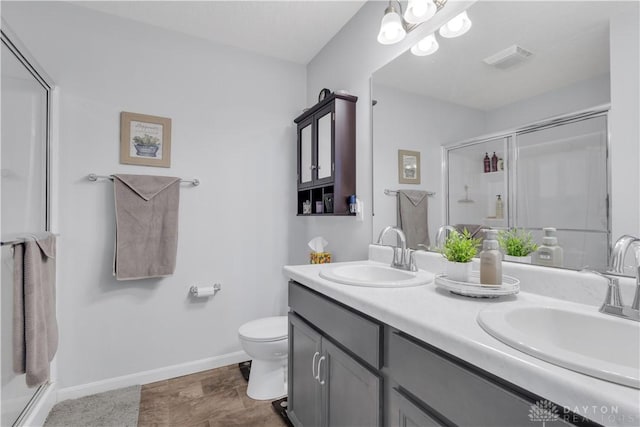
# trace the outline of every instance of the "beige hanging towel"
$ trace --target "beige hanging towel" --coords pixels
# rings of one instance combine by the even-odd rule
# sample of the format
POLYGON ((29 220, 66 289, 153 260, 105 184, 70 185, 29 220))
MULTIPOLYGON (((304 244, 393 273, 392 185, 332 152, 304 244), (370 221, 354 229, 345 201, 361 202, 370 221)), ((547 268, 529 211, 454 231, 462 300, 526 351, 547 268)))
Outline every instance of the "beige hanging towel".
POLYGON ((179 191, 180 178, 176 177, 119 174, 114 176, 116 224, 116 239, 114 259, 114 274, 117 280, 130 280, 169 276, 174 273, 176 262, 178 231, 179 191))
POLYGON ((400 190, 397 192, 398 212, 398 225, 405 233, 407 240, 407 247, 414 249, 426 249, 430 244, 428 225, 428 195, 426 191, 414 190, 400 190), (425 245, 423 247, 418 245, 425 245))
POLYGON ((50 363, 56 352, 58 345, 58 330, 56 316, 55 291, 55 265, 56 239, 54 235, 50 234, 43 238, 34 238, 14 245, 14 268, 13 333, 13 368, 16 373, 26 373, 26 382, 29 387, 35 387, 50 380, 50 363))

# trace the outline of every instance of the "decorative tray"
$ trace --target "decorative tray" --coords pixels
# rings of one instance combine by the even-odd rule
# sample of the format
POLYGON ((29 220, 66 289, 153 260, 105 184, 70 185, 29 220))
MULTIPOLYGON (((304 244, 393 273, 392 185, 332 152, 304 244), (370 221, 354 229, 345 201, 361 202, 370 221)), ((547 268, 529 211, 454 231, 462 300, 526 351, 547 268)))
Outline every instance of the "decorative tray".
POLYGON ((452 293, 468 297, 483 298, 495 298, 503 296, 513 295, 519 293, 519 280, 511 276, 503 275, 503 282, 501 286, 493 285, 486 285, 480 284, 480 276, 478 271, 471 273, 470 282, 460 282, 449 279, 446 274, 440 274, 435 276, 435 283, 437 287, 450 291, 452 293))

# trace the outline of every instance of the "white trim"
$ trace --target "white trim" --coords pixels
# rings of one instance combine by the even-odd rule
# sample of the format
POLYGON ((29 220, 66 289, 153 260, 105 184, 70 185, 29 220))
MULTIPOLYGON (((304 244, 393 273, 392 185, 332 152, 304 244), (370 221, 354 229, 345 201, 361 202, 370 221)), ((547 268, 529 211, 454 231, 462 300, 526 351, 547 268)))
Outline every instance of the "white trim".
POLYGON ((154 382, 199 372, 249 360, 250 358, 243 350, 223 355, 175 365, 102 380, 90 383, 74 386, 59 389, 57 395, 58 401, 77 398, 129 386, 154 382))
POLYGON ((42 390, 38 392, 38 396, 34 397, 30 403, 31 406, 26 408, 26 415, 15 423, 13 427, 30 426, 42 426, 44 423, 49 413, 57 401, 56 383, 50 383, 42 387, 42 390))

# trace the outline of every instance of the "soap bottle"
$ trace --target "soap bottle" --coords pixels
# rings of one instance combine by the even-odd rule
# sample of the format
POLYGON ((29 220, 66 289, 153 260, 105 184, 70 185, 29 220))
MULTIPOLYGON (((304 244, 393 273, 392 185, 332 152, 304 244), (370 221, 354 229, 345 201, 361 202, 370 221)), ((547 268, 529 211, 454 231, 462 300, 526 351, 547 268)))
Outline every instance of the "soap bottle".
POLYGON ((544 235, 543 238, 543 243, 534 254, 534 262, 539 265, 559 267, 563 266, 563 249, 558 244, 556 233, 556 229, 552 227, 543 228, 544 235))
POLYGON ((501 195, 497 195, 496 206, 496 216, 495 214, 496 219, 503 219, 504 217, 504 213, 503 202, 501 198, 501 195))
POLYGON ((483 249, 480 254, 480 284, 487 285, 502 286, 502 253, 499 249, 499 245, 497 239, 497 230, 485 230, 485 239, 483 243, 483 249))
POLYGON ((489 173, 491 170, 491 161, 488 155, 488 153, 485 153, 484 161, 484 173, 489 173))
POLYGON ((495 152, 493 152, 493 154, 491 158, 491 172, 496 172, 498 169, 498 158, 495 152))

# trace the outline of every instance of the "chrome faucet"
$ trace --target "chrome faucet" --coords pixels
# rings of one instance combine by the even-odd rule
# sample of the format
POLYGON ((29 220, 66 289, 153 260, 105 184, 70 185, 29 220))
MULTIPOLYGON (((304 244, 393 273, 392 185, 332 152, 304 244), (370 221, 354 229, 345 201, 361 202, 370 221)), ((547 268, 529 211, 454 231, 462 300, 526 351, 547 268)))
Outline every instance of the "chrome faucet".
POLYGON ((392 226, 386 226, 381 232, 376 243, 379 245, 383 245, 384 236, 389 232, 394 231, 400 241, 400 255, 398 260, 398 250, 397 246, 392 246, 394 256, 391 265, 392 267, 409 271, 418 271, 412 256, 408 255, 406 237, 404 233, 400 228, 392 226))
POLYGON ((447 232, 451 233, 452 232, 458 232, 458 230, 454 227, 449 225, 445 225, 440 227, 439 228, 436 235, 435 244, 437 250, 441 250, 445 244, 446 238, 449 234, 447 232))
POLYGON ((608 280, 608 286, 605 299, 600 309, 600 312, 621 317, 640 322, 640 239, 627 235, 625 235, 617 240, 612 251, 610 262, 611 266, 611 273, 622 274, 624 269, 624 260, 630 247, 634 248, 635 261, 636 265, 636 287, 634 299, 631 306, 625 306, 620 295, 619 280, 591 270, 581 270, 584 272, 590 272, 598 275, 608 280))

